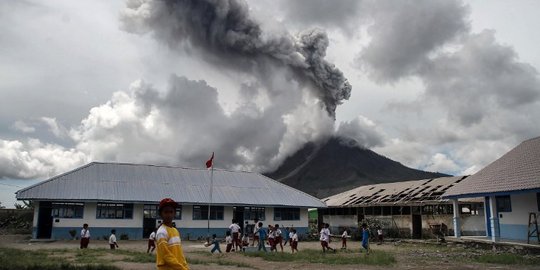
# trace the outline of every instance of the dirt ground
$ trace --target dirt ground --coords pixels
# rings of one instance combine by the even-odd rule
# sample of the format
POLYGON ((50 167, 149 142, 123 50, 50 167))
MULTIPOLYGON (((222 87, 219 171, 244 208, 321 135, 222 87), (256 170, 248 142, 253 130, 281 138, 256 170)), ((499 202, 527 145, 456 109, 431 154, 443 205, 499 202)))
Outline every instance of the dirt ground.
MULTIPOLYGON (((373 252, 384 251, 391 253, 396 257, 396 263, 390 266, 350 265, 335 265, 293 262, 270 262, 258 257, 249 257, 238 253, 216 254, 209 254, 209 248, 204 247, 203 242, 189 241, 183 241, 183 248, 188 261, 197 261, 198 263, 189 265, 193 270, 214 269, 278 269, 282 270, 289 269, 327 269, 338 270, 361 269, 434 269, 447 270, 460 269, 509 269, 513 270, 520 269, 526 270, 531 269, 540 269, 540 265, 504 265, 473 262, 466 259, 473 254, 485 254, 493 251, 467 249, 460 247, 452 247, 405 243, 385 243, 381 245, 372 245, 373 252), (237 263, 237 265, 220 265, 213 263, 217 260, 237 263)), ((53 255, 65 258, 74 257, 78 249, 78 241, 30 242, 22 236, 0 236, 0 247, 7 247, 25 250, 43 250, 66 249, 65 253, 53 255)), ((148 269, 155 269, 155 263, 142 263, 118 261, 113 264, 123 269, 143 270, 148 269)), ((146 252, 147 241, 119 241, 120 249, 141 252, 146 252)), ((299 247, 300 252, 304 249, 320 249, 319 242, 300 242, 299 247)), ((90 249, 108 248, 107 242, 100 240, 91 240, 90 249)), ((358 253, 358 257, 366 255, 360 252, 360 242, 349 241, 348 249, 358 253)), ((109 254, 105 254, 103 258, 112 261, 122 258, 111 250, 109 254)), ((336 256, 333 254, 322 254, 319 256, 336 256)), ((331 243, 331 246, 337 247, 338 243, 331 243)), ((288 245, 284 251, 290 252, 288 245)))

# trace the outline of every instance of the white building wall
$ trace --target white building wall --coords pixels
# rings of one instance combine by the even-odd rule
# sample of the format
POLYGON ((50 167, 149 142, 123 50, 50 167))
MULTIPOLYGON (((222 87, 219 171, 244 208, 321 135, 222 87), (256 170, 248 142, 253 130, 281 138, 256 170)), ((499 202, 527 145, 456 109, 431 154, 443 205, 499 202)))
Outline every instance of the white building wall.
POLYGON ((139 204, 134 204, 133 211, 133 219, 100 219, 96 218, 96 212, 97 202, 85 202, 84 207, 83 218, 55 218, 53 222, 53 227, 81 227, 85 223, 92 227, 106 227, 123 228, 127 228, 142 227, 143 221, 143 205, 139 204))
MULTIPOLYGON (((143 210, 144 204, 134 204, 133 209, 133 217, 130 219, 102 219, 96 218, 96 214, 97 202, 85 202, 84 207, 83 218, 53 218, 52 238, 63 239, 69 238, 68 230, 76 230, 78 236, 81 228, 84 223, 89 224, 90 231, 94 238, 100 238, 108 234, 111 229, 116 229, 119 235, 123 233, 128 234, 131 239, 137 239, 142 237, 143 219, 144 215, 143 210)), ((208 220, 193 220, 193 205, 182 205, 182 218, 174 221, 184 236, 198 237, 202 233, 206 234, 206 229, 208 225, 208 220)), ((274 207, 265 207, 265 219, 263 222, 266 227, 269 224, 279 224, 284 227, 291 226, 307 230, 308 224, 308 208, 300 208, 300 220, 288 221, 278 221, 274 220, 274 207)), ((215 233, 224 234, 233 219, 233 206, 224 206, 224 216, 223 220, 210 220, 211 233, 215 233)), ((33 224, 35 233, 38 225, 39 202, 36 202, 36 209, 34 212, 34 219, 33 224)), ((156 221, 157 226, 160 222, 159 217, 156 221)), ((248 221, 253 224, 253 219, 248 221)))
POLYGON ((527 193, 510 194, 512 212, 499 212, 498 215, 499 222, 500 238, 504 239, 521 240, 527 240, 529 213, 533 212, 539 214, 539 211, 537 203, 536 192, 529 192, 527 193))
POLYGON ((511 204, 512 212, 503 212, 499 213, 499 220, 500 224, 528 225, 529 212, 533 212, 538 213, 537 201, 536 197, 536 193, 530 192, 532 193, 524 193, 512 195, 510 196, 511 200, 511 204))

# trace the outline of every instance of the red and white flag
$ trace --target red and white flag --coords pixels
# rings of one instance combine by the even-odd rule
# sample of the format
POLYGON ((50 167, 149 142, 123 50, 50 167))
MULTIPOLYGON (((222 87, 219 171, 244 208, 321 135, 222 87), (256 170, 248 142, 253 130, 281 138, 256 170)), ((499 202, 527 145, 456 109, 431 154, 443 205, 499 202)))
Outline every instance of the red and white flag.
POLYGON ((213 152, 211 157, 207 162, 206 160, 206 165, 207 169, 213 167, 214 152, 213 152))

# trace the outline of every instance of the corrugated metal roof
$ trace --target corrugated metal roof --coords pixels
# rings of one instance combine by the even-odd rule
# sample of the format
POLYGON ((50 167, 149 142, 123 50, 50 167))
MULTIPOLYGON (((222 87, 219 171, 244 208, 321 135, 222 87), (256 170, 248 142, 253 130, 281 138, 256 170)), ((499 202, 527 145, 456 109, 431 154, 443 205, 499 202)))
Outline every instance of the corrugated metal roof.
POLYGON ((483 169, 447 191, 443 196, 450 197, 475 196, 481 194, 526 190, 535 189, 540 189, 540 136, 523 142, 513 149, 483 169))
MULTIPOLYGON (((170 197, 181 203, 197 204, 208 203, 209 199, 210 173, 207 169, 195 169, 165 166, 118 163, 105 163, 93 162, 89 164, 18 191, 16 197, 21 200, 31 200, 112 201, 135 202, 151 202, 155 203, 165 197, 170 197)), ((213 203, 229 205, 253 205, 276 206, 316 207, 325 207, 324 203, 312 196, 257 173, 233 171, 214 169, 213 203)))
POLYGON ((445 201, 440 197, 443 193, 454 185, 462 181, 467 176, 458 176, 454 177, 445 177, 429 179, 409 181, 369 185, 363 186, 323 199, 328 207, 346 207, 361 206, 384 205, 411 205, 437 202, 437 203, 445 201))

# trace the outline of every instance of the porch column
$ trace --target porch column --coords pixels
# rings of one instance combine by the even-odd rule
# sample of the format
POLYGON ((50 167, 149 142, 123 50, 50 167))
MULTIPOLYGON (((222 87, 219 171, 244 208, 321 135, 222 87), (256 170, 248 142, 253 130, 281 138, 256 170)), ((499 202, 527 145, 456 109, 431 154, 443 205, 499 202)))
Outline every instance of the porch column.
POLYGON ((495 196, 490 196, 489 199, 490 222, 490 226, 492 241, 496 243, 499 239, 499 223, 497 209, 496 204, 496 200, 495 196))
POLYGON ((458 202, 458 199, 456 198, 457 199, 452 199, 453 211, 453 219, 454 233, 454 237, 459 239, 461 236, 461 229, 460 210, 458 202))

